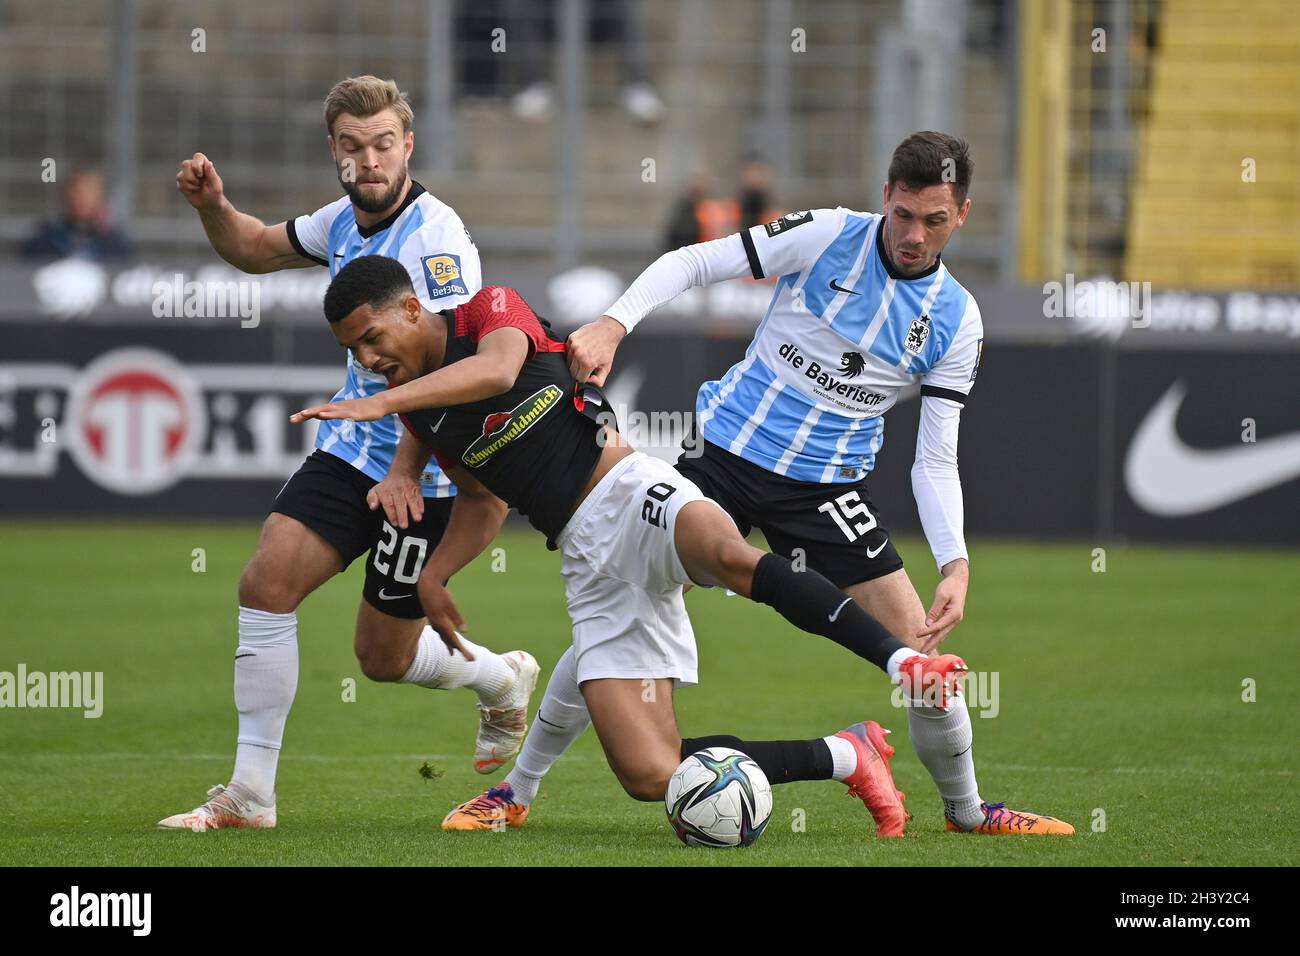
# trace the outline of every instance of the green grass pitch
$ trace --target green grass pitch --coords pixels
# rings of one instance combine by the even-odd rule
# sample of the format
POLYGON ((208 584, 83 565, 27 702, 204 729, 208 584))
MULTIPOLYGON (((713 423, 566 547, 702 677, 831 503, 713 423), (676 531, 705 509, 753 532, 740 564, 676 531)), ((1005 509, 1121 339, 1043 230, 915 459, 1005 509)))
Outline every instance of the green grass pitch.
MULTIPOLYGON (((1 671, 103 671, 104 713, 96 720, 68 710, 0 709, 0 865, 390 864, 839 865, 1210 865, 1293 865, 1299 856, 1296 755, 1300 556, 1290 552, 1108 547, 1105 573, 1094 573, 1091 543, 1033 545, 973 540, 974 573, 966 620, 946 646, 979 671, 998 673, 998 715, 972 714, 982 795, 1071 820, 1079 832, 1070 838, 994 838, 946 834, 935 789, 908 745, 906 716, 892 705, 884 675, 819 637, 794 631, 769 609, 714 591, 687 595, 700 646, 701 684, 677 695, 678 722, 687 734, 729 733, 756 738, 821 736, 868 717, 894 729, 894 773, 914 815, 905 840, 877 841, 864 808, 834 782, 812 782, 776 788, 773 821, 754 848, 719 851, 688 849, 676 842, 660 805, 635 803, 617 785, 590 730, 549 776, 525 828, 499 833, 443 833, 437 825, 448 808, 494 781, 472 772, 471 755, 476 719, 472 694, 373 684, 362 677, 350 650, 362 563, 309 598, 300 610, 301 678, 280 764, 278 830, 159 833, 156 820, 200 803, 207 787, 229 778, 236 726, 231 687, 237 577, 256 540, 256 525, 92 524, 0 524, 1 671), (204 548, 206 571, 192 571, 195 548, 204 548), (418 770, 426 760, 441 775, 423 780, 418 770), (1247 678, 1255 681, 1254 702, 1242 700, 1247 678), (355 702, 344 701, 348 678, 356 681, 355 702)), ((535 534, 517 528, 502 534, 506 571, 493 572, 485 555, 452 584, 474 639, 499 649, 526 646, 548 671, 569 641, 558 559, 535 534)), ((923 542, 899 542, 925 600, 937 578, 923 542)))

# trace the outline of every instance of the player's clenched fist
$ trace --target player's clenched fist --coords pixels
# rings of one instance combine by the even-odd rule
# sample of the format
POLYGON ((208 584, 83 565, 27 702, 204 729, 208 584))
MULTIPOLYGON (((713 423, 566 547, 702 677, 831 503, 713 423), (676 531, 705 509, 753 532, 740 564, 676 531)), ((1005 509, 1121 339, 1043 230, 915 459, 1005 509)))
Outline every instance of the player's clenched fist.
POLYGON ((192 158, 182 161, 176 180, 178 190, 195 209, 215 208, 223 197, 223 184, 211 161, 203 153, 195 153, 192 158))
POLYGON ((566 347, 571 376, 577 381, 593 383, 602 387, 611 369, 614 354, 620 341, 627 333, 626 328, 618 321, 608 316, 602 317, 577 329, 567 338, 566 347))

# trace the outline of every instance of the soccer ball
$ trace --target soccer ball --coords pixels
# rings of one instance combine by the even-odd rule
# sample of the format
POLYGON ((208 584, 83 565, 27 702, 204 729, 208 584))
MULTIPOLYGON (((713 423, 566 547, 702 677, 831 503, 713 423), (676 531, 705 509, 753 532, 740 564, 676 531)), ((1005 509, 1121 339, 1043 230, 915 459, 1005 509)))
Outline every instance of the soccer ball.
POLYGON ((758 765, 743 752, 723 747, 712 747, 691 755, 680 764, 670 779, 665 796, 665 804, 669 822, 681 840, 689 846, 720 847, 750 845, 758 839, 769 821, 773 804, 770 783, 758 765))

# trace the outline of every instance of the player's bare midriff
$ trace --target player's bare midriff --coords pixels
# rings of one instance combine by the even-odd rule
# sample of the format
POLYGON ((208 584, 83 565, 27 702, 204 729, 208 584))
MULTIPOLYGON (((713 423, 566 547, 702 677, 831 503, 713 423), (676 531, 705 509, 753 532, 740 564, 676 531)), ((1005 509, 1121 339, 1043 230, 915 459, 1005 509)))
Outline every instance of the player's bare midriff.
POLYGON ((618 435, 602 425, 602 453, 592 473, 575 502, 569 517, 579 509, 586 498, 597 485, 612 469, 621 460, 636 451, 618 435))

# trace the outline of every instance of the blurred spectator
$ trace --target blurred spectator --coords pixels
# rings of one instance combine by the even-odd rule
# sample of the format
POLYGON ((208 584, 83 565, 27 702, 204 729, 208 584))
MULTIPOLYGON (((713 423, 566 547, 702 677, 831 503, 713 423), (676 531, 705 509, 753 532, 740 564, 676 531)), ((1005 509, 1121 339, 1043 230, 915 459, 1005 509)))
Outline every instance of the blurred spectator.
MULTIPOLYGON (((508 56, 503 56, 493 51, 494 31, 500 29, 506 21, 505 0, 464 0, 456 4, 453 39, 457 71, 456 95, 463 98, 486 99, 506 99, 510 88, 507 79, 508 56)), ((508 42, 507 51, 514 52, 508 42)), ((509 36, 508 41, 513 41, 515 37, 509 36)))
POLYGON ((131 245, 125 235, 111 224, 103 179, 96 170, 83 168, 73 172, 62 189, 62 209, 56 216, 42 223, 22 247, 23 257, 57 259, 74 257, 98 261, 131 256, 131 245))
POLYGON ((708 174, 701 172, 693 177, 686 193, 676 201, 671 212, 664 242, 664 250, 669 251, 702 241, 701 237, 705 230, 701 221, 701 204, 707 202, 712 188, 712 180, 708 174))
POLYGON ((747 228, 779 218, 784 213, 773 205, 771 198, 771 169, 761 158, 751 155, 742 161, 739 179, 740 187, 736 197, 714 198, 712 177, 702 172, 694 176, 687 191, 675 204, 671 213, 664 241, 665 252, 687 245, 721 238, 747 228))
MULTIPOLYGON (((665 106, 660 95, 650 80, 647 59, 643 5, 635 0, 593 0, 590 7, 593 39, 599 41, 617 40, 620 44, 623 85, 620 101, 625 111, 635 119, 644 123, 657 123, 665 113, 665 106)), ((544 33, 544 28, 554 24, 554 3, 540 3, 536 0, 506 0, 508 32, 518 45, 517 80, 522 88, 512 97, 511 105, 516 115, 524 119, 539 120, 547 118, 553 110, 554 87, 545 77, 544 60, 554 39, 554 29, 544 33)))
POLYGON ((772 177, 771 168, 757 155, 749 155, 742 162, 740 177, 739 210, 741 227, 747 228, 779 218, 783 213, 775 210, 771 201, 772 177))

